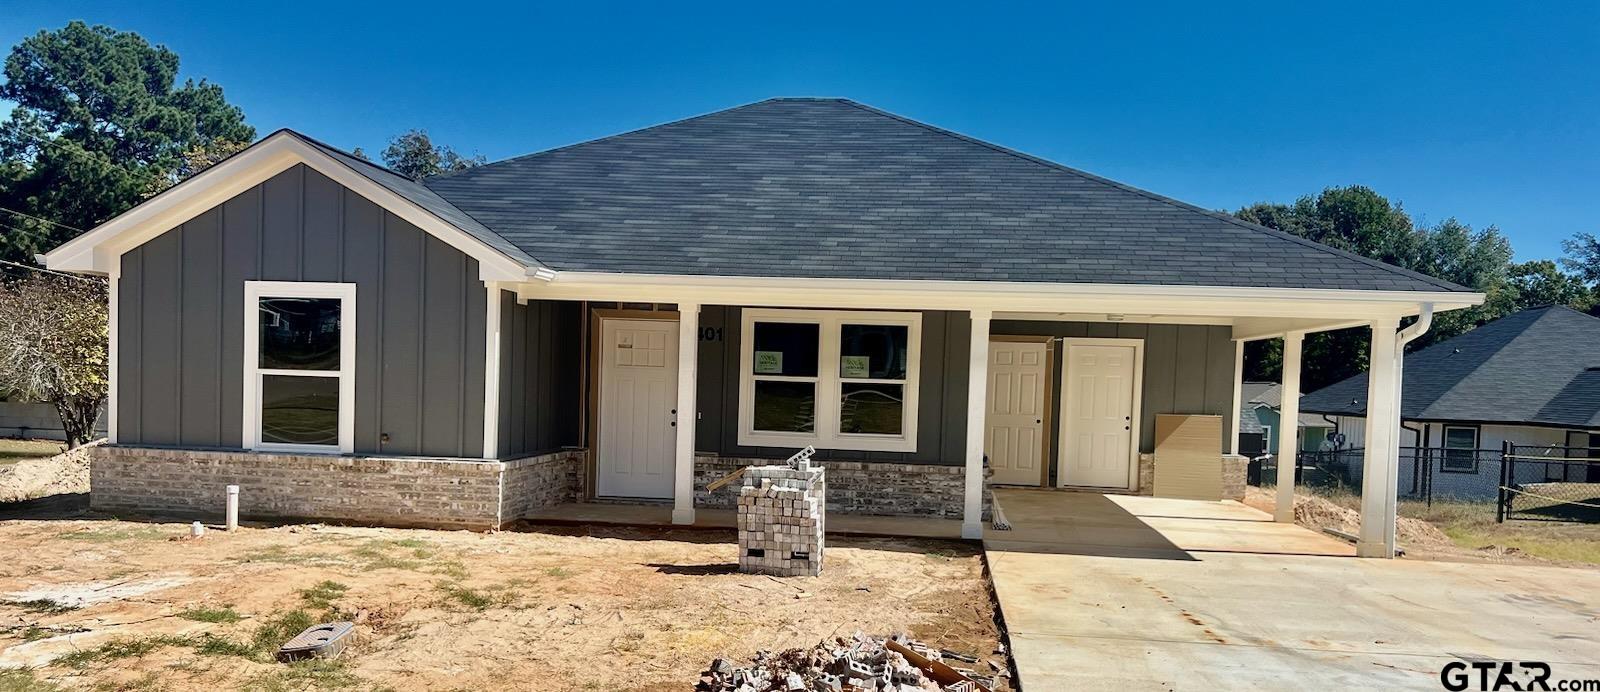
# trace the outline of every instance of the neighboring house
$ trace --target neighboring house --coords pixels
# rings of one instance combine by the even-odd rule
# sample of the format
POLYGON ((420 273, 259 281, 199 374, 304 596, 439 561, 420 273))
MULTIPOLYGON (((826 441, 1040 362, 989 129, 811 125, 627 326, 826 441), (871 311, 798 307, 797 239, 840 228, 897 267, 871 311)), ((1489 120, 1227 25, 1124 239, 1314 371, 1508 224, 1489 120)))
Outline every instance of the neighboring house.
MULTIPOLYGON (((1244 403, 1240 411, 1239 432, 1240 436, 1239 445, 1240 453, 1251 458, 1264 454, 1274 454, 1278 446, 1278 439, 1282 426, 1280 425, 1282 385, 1278 383, 1264 382, 1243 382, 1241 397, 1244 403)), ((1300 413, 1297 449, 1304 451, 1317 451, 1322 449, 1334 426, 1333 422, 1318 414, 1300 413)))
POLYGON ((980 536, 986 453, 997 483, 1142 491, 1139 466, 1157 446, 1155 416, 1168 413, 1220 415, 1219 458, 1230 449, 1243 341, 1372 323, 1377 347, 1392 349, 1400 317, 1481 303, 1470 290, 842 99, 776 99, 416 181, 285 129, 46 255, 50 268, 110 275, 113 294, 111 445, 96 454, 93 503, 108 508, 214 511, 225 483, 244 483, 245 513, 401 524, 497 526, 554 503, 590 499, 671 504, 674 522, 693 523, 697 507, 732 505, 732 492, 707 493, 706 482, 753 460, 781 459, 807 444, 822 450, 832 510, 960 519, 965 536, 980 536))
MULTIPOLYGON (((27 401, 14 400, 0 395, 0 437, 11 437, 29 439, 42 439, 65 440, 65 433, 60 417, 53 404, 27 401)), ((105 435, 107 422, 103 413, 95 425, 95 435, 105 435)))
MULTIPOLYGON (((1402 455, 1399 486, 1403 495, 1431 470, 1433 494, 1478 499, 1494 498, 1500 483, 1502 443, 1545 448, 1550 456, 1581 456, 1600 449, 1600 319, 1559 305, 1518 312, 1405 356, 1401 447, 1432 451, 1431 456, 1408 448, 1402 455), (1406 457, 1431 462, 1426 470, 1406 457)), ((1358 375, 1303 397, 1301 410, 1333 416, 1347 447, 1363 447, 1367 389, 1367 376, 1358 375)), ((1557 481, 1600 482, 1600 465, 1519 465, 1517 482, 1557 481)))

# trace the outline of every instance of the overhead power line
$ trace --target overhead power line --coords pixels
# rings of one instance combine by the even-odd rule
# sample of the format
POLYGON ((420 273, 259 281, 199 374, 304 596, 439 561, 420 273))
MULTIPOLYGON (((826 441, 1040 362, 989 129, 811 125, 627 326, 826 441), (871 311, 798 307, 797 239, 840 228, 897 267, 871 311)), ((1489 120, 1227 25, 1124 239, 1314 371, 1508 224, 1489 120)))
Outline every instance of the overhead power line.
POLYGON ((45 219, 15 210, 4 207, 0 207, 0 211, 6 212, 35 221, 59 227, 81 233, 85 233, 86 231, 66 224, 45 219))
POLYGON ((102 283, 103 279, 92 278, 64 272, 37 267, 7 260, 0 259, 0 264, 7 265, 18 268, 41 273, 51 274, 85 282, 94 283, 102 283))

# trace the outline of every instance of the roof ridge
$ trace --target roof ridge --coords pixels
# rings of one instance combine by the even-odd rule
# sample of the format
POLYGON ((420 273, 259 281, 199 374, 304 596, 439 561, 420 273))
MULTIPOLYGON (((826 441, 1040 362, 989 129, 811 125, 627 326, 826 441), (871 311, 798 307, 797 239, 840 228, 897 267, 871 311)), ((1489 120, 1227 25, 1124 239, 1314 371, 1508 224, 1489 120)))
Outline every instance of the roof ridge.
POLYGON ((694 121, 715 115, 737 111, 767 103, 789 100, 793 97, 771 97, 762 100, 681 118, 621 132, 515 156, 456 171, 447 172, 428 177, 419 182, 425 185, 430 181, 446 179, 509 163, 560 152, 577 147, 604 142, 631 135, 694 121))
POLYGON ((1425 281, 1449 291, 1472 292, 1471 288, 1326 245, 1283 231, 1248 222, 1228 214, 1207 209, 1055 162, 873 107, 848 99, 840 99, 841 102, 864 111, 892 119, 965 142, 1098 183, 1107 185, 1185 210, 1198 212, 1243 228, 1294 242, 1347 259, 1353 259, 1375 267, 1425 281))

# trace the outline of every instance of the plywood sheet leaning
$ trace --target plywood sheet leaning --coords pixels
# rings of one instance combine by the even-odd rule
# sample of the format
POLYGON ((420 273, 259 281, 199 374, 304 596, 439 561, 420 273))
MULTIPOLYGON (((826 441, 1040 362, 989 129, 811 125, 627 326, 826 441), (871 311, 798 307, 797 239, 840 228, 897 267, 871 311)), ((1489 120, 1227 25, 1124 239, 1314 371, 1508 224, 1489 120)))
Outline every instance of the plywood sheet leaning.
POLYGON ((1154 496, 1159 497, 1219 501, 1222 497, 1222 482, 1220 444, 1222 437, 1222 417, 1212 415, 1160 414, 1156 418, 1154 457, 1154 496))

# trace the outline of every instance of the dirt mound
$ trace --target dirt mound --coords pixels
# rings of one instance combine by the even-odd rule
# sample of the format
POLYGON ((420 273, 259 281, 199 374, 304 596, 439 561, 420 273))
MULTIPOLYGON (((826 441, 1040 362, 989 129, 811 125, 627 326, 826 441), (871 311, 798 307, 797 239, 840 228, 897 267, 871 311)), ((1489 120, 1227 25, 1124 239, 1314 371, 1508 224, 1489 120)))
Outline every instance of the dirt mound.
POLYGON ((7 503, 54 495, 89 492, 89 451, 92 444, 46 458, 28 459, 0 467, 0 503, 7 503))
MULTIPOLYGON (((1318 496, 1300 492, 1295 495, 1295 520, 1297 524, 1318 530, 1329 528, 1352 534, 1359 533, 1361 513, 1318 496)), ((1453 546, 1451 539, 1434 525, 1426 521, 1402 516, 1397 519, 1396 541, 1403 546, 1427 547, 1434 546, 1453 546)), ((1249 487, 1247 503, 1270 512, 1274 504, 1274 496, 1269 492, 1258 487, 1249 487)))

